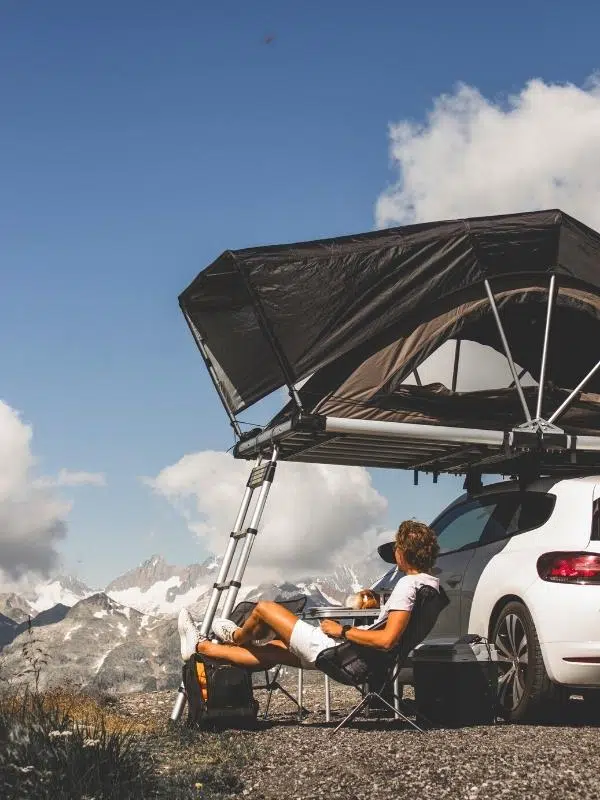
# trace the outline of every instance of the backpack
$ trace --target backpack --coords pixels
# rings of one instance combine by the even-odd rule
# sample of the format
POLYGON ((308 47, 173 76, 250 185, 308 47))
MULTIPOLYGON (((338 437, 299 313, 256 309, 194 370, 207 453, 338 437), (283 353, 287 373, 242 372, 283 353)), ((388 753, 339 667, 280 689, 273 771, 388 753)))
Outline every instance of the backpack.
POLYGON ((222 729, 232 727, 252 727, 256 722, 258 710, 258 702, 253 698, 251 671, 239 667, 214 661, 196 653, 183 666, 183 680, 188 702, 188 713, 187 722, 188 726, 206 729, 222 729))

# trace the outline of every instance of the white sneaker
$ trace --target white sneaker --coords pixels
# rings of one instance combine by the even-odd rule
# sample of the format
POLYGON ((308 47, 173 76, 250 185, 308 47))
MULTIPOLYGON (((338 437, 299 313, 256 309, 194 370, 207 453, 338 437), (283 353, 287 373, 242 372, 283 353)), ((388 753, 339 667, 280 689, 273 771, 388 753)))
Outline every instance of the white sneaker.
POLYGON ((178 617, 178 631, 180 636, 181 654, 182 659, 185 663, 193 656, 196 651, 196 647, 198 643, 202 638, 189 612, 186 608, 182 608, 178 617))
POLYGON ((229 619, 221 618, 215 618, 212 623, 212 631, 221 642, 229 644, 235 644, 233 637, 234 632, 239 629, 239 626, 229 619))

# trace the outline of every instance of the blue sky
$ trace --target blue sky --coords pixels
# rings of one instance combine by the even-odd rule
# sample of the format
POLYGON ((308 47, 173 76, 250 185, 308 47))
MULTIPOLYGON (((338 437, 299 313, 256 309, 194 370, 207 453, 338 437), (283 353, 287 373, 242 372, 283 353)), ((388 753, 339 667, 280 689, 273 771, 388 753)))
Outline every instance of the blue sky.
MULTIPOLYGON (((2 398, 34 426, 33 448, 42 473, 53 474, 64 468, 105 473, 108 486, 70 489, 69 536, 61 547, 65 565, 97 586, 157 550, 176 563, 202 559, 203 548, 168 503, 139 482, 190 452, 231 446, 229 426, 178 309, 177 295, 223 249, 348 233, 373 228, 376 198, 398 177, 390 170, 388 124, 403 119, 423 121, 435 98, 464 81, 492 99, 520 91, 530 78, 582 85, 597 67, 598 9, 589 3, 581 14, 559 2, 506 2, 501 6, 470 2, 415 4, 392 2, 221 2, 110 0, 104 2, 0 0, 0 337, 2 341, 2 398)), ((389 524, 404 516, 433 516, 461 485, 457 480, 412 488, 412 475, 377 472, 374 485, 389 499, 389 524)))

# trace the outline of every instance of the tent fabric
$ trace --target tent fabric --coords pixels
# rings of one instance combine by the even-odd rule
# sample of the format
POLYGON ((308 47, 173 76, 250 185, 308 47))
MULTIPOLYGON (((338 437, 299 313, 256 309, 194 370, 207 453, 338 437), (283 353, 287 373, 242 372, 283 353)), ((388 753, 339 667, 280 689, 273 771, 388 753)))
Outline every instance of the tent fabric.
MULTIPOLYGON (((358 405, 347 399, 331 400, 320 405, 317 412, 329 416, 398 422, 432 424, 451 424, 457 427, 497 430, 505 430, 524 422, 523 412, 517 393, 511 388, 464 393, 455 393, 440 384, 432 384, 421 387, 404 385, 394 392, 380 396, 370 404, 358 405)), ((597 435, 600 428, 600 394, 584 393, 566 411, 559 424, 567 433, 597 435)), ((547 418, 567 397, 568 391, 546 385, 542 413, 547 418)), ((523 391, 530 410, 534 411, 538 387, 524 387, 523 391)))
MULTIPOLYGON (((549 379, 559 386, 572 387, 596 356, 592 346, 600 331, 598 300, 600 293, 600 235, 558 209, 537 212, 420 224, 312 242, 227 251, 201 273, 180 296, 180 305, 195 333, 204 341, 228 407, 234 415, 285 384, 294 384, 313 374, 306 387, 332 392, 364 364, 383 358, 383 373, 399 381, 402 374, 461 328, 464 336, 499 349, 498 335, 482 281, 489 279, 495 294, 510 293, 499 302, 509 315, 510 345, 519 351, 514 360, 535 372, 538 368, 549 277, 555 273, 561 290, 553 323, 553 341, 574 346, 569 359, 554 359, 549 379)), ((394 392, 394 384, 379 387, 379 391, 394 392)))
MULTIPOLYGON (((461 305, 418 326, 408 336, 399 338, 357 365, 334 364, 313 376, 300 390, 300 397, 307 411, 330 416, 401 422, 413 422, 506 430, 526 421, 516 390, 510 387, 464 392, 458 392, 439 383, 423 386, 408 385, 402 382, 430 356, 440 342, 455 338, 500 347, 499 337, 487 300, 476 300, 461 305)), ((560 289, 557 294, 553 308, 554 334, 550 338, 549 354, 543 397, 542 416, 548 418, 570 393, 565 387, 574 387, 600 358, 598 346, 600 331, 600 296, 574 289, 560 289)), ((504 324, 509 332, 512 356, 538 381, 548 293, 530 287, 498 293, 496 300, 504 324)), ((597 372, 586 386, 586 390, 561 418, 560 424, 567 432, 596 434, 600 428, 600 376, 597 372)), ((532 418, 536 407, 537 387, 525 387, 525 395, 532 418)), ((297 408, 290 402, 270 424, 274 425, 292 416, 297 408)), ((459 356, 458 371, 471 367, 459 356)))

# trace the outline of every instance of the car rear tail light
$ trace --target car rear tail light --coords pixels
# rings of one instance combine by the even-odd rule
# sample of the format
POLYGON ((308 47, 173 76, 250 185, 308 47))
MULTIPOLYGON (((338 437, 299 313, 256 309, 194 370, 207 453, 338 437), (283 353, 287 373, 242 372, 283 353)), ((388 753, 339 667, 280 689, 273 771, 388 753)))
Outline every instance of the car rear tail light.
POLYGON ((551 552, 543 555, 538 559, 537 568, 539 576, 544 580, 553 582, 583 584, 600 584, 600 554, 584 552, 551 552))

